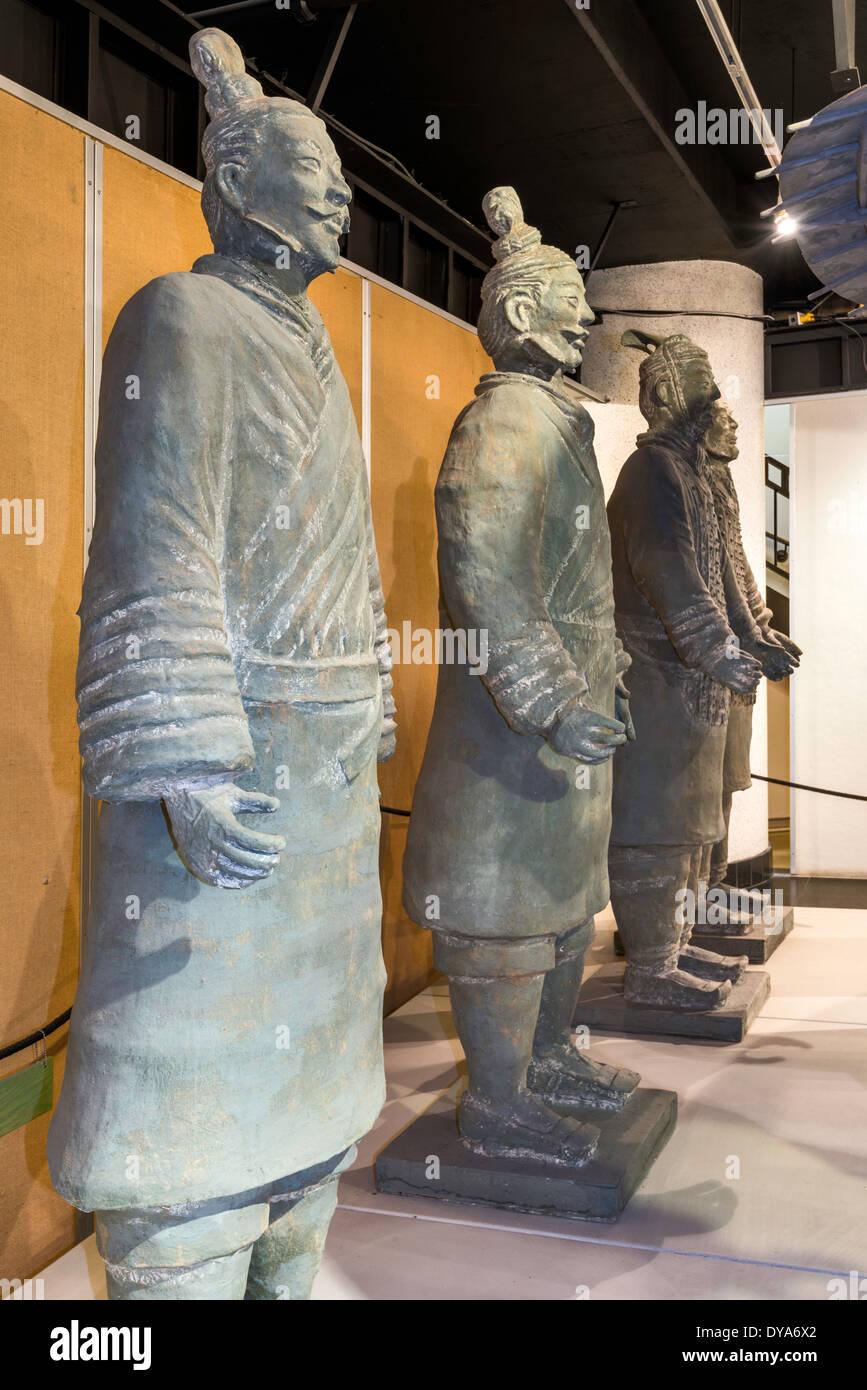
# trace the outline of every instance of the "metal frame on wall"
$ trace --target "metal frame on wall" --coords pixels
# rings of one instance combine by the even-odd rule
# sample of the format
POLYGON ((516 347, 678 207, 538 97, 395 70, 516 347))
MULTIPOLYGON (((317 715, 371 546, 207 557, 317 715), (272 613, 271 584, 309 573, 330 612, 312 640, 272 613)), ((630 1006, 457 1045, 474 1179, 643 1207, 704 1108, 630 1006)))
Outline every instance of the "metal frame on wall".
MULTIPOLYGON (((97 431, 102 348, 103 218, 103 144, 88 134, 85 138, 85 181, 84 198, 85 238, 84 377, 83 546, 82 573, 86 569, 95 516, 95 454, 97 431)), ((82 784, 81 794, 81 896, 80 943, 84 940, 91 898, 93 855, 98 817, 98 804, 87 795, 82 784)))
MULTIPOLYGON (((411 225, 442 245, 448 256, 448 275, 447 288, 448 302, 453 304, 454 282, 454 258, 456 254, 485 275, 489 267, 459 244, 435 229, 428 223, 409 213, 397 202, 381 192, 372 184, 348 172, 346 178, 353 190, 357 188, 403 218, 403 242, 401 258, 402 284, 384 279, 380 282, 397 289, 405 289, 408 264, 407 245, 411 225)), ((439 306, 429 300, 419 299, 428 307, 441 311, 439 306)), ((373 273, 354 264, 353 269, 366 275, 373 273)))

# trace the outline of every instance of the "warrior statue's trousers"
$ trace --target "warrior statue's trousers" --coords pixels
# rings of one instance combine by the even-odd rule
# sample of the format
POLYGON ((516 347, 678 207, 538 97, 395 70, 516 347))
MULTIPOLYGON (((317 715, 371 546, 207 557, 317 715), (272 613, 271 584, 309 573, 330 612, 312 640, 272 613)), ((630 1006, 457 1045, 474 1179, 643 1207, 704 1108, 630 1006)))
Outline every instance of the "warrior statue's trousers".
POLYGON ((452 1008, 457 1031, 466 1055, 470 1090, 493 1101, 505 1101, 524 1085, 531 1057, 543 1055, 568 1039, 580 987, 586 950, 593 938, 594 922, 592 916, 563 934, 521 938, 477 938, 434 929, 434 966, 449 977, 452 1008))
POLYGON ((688 905, 698 902, 699 880, 710 859, 711 846, 625 846, 612 844, 609 848, 609 873, 612 908, 624 946, 628 964, 658 975, 676 968, 680 951, 689 941, 696 920, 688 905), (691 900, 684 895, 687 888, 692 892, 691 900))
POLYGON ((715 887, 727 881, 729 829, 733 798, 733 793, 724 793, 722 800, 722 808, 725 827, 725 834, 712 848, 711 860, 708 879, 710 887, 715 887))
POLYGON ((712 885, 709 881, 713 860, 713 855, 716 845, 708 842, 695 853, 692 861, 688 886, 691 894, 690 902, 690 912, 681 937, 681 946, 689 944, 695 925, 707 926, 707 893, 712 885))
POLYGON ((751 703, 744 703, 740 697, 734 697, 730 708, 727 723, 722 785, 722 809, 725 831, 723 837, 714 845, 709 877, 709 887, 715 887, 727 880, 729 826, 734 792, 748 788, 751 784, 750 767, 750 753, 755 705, 751 703))
POLYGON ((354 1146, 329 1160, 259 1189, 233 1196, 163 1208, 122 1209, 96 1212, 96 1242, 105 1264, 109 1300, 296 1300, 309 1298, 336 1203, 339 1174, 353 1162, 357 1152, 354 1146))

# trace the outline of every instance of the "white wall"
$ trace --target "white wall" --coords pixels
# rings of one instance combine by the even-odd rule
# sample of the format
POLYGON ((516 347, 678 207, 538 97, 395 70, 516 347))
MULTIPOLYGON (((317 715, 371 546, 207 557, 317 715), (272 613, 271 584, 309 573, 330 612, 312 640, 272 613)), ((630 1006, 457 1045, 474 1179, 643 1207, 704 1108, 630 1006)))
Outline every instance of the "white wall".
POLYGON ((766 453, 786 464, 789 464, 790 436, 790 404, 770 402, 765 408, 765 445, 766 453))
MULTIPOLYGON (((791 781, 867 795, 867 637, 864 617, 867 600, 867 393, 848 393, 793 404, 790 462, 792 542, 790 576, 791 633, 805 652, 800 667, 791 679, 791 781)), ((803 875, 850 877, 867 876, 867 804, 793 790, 791 794, 792 873, 803 875)))

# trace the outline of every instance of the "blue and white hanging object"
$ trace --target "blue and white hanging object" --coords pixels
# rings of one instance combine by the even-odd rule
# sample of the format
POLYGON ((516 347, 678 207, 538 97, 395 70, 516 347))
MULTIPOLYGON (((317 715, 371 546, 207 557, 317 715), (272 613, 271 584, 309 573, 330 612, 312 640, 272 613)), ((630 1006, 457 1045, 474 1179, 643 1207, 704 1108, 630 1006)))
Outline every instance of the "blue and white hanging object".
POLYGON ((795 236, 807 264, 822 284, 809 295, 814 301, 834 292, 858 306, 848 317, 867 317, 867 174, 867 85, 861 85, 831 103, 810 119, 789 127, 793 134, 776 169, 762 172, 761 177, 775 173, 779 179, 780 201, 762 216, 773 217, 777 231, 774 241, 786 236, 795 236))

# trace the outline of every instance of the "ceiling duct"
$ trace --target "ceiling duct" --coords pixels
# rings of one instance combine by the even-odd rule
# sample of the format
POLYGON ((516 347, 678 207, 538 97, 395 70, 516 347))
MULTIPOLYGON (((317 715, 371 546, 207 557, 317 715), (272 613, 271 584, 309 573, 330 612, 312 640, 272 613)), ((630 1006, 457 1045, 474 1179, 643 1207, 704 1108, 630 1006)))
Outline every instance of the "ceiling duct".
POLYGON ((832 0, 836 63, 836 67, 831 76, 831 86, 835 94, 842 95, 861 86, 860 74, 855 61, 855 0, 832 0))
POLYGON ((770 124, 721 10, 717 0, 696 0, 698 8, 708 28, 743 107, 747 114, 771 166, 776 167, 780 162, 782 155, 770 124))

